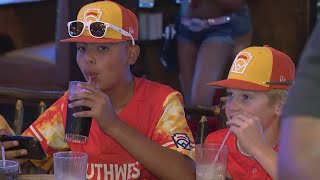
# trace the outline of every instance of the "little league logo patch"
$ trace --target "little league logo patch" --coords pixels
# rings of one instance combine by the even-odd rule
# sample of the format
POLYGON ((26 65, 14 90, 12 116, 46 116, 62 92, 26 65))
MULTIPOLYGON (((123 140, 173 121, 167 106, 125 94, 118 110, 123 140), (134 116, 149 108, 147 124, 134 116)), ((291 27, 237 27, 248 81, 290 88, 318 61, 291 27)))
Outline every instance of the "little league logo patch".
POLYGON ((88 22, 93 22, 100 21, 102 14, 101 10, 99 9, 87 9, 84 13, 84 18, 85 22, 90 23, 88 22))
POLYGON ((191 150, 190 141, 189 137, 186 134, 182 133, 175 133, 172 137, 177 148, 181 148, 189 150, 191 150))
POLYGON ((232 65, 230 72, 238 74, 244 74, 244 73, 246 69, 253 57, 251 53, 245 52, 240 52, 236 57, 232 65))

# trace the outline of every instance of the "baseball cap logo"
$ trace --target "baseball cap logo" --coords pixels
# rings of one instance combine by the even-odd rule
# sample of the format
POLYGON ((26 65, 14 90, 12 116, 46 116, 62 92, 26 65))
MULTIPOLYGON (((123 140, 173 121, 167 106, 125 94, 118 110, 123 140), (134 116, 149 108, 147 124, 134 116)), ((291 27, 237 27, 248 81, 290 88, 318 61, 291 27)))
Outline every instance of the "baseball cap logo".
POLYGON ((244 73, 246 69, 253 57, 251 53, 245 52, 240 52, 236 57, 232 65, 230 72, 238 74, 242 74, 244 73))
POLYGON ((87 9, 84 13, 84 18, 85 22, 91 22, 100 21, 102 14, 101 10, 99 9, 87 9))

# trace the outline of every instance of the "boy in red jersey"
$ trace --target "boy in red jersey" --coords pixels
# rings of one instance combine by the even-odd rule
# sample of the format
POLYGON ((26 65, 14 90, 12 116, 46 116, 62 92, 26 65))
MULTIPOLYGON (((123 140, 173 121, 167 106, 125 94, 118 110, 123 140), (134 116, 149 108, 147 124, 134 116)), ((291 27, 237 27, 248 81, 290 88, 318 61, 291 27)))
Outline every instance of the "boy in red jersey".
POLYGON ((226 142, 229 151, 228 158, 228 171, 234 180, 250 180, 255 179, 259 180, 276 179, 276 170, 278 146, 279 139, 280 117, 287 93, 287 91, 294 79, 295 67, 291 59, 286 54, 267 46, 262 47, 250 47, 243 50, 237 55, 229 72, 228 78, 224 80, 213 82, 208 84, 213 86, 227 88, 228 96, 225 109, 228 120, 227 124, 230 128, 219 130, 208 135, 206 139, 205 143, 214 143, 221 144, 229 129, 231 133, 226 142))
MULTIPOLYGON (((87 179, 195 179, 195 174, 192 163, 194 142, 191 132, 187 125, 184 113, 181 94, 170 87, 133 76, 130 70, 130 65, 134 64, 138 57, 140 50, 134 41, 138 39, 138 22, 136 17, 131 11, 112 1, 99 1, 84 6, 79 12, 76 21, 68 22, 68 30, 71 37, 61 41, 66 42, 75 42, 77 47, 77 62, 85 78, 91 84, 81 84, 82 88, 87 89, 90 93, 86 92, 77 94, 74 102, 68 104, 68 93, 59 99, 26 130, 22 135, 30 135, 38 138, 50 158, 54 152, 67 150, 80 151, 88 153, 87 179), (75 117, 89 117, 93 118, 88 140, 86 144, 69 143, 64 141, 64 134, 66 118, 66 111, 68 107, 85 106, 92 110, 75 113, 75 117)), ((52 167, 52 161, 34 162, 38 167, 48 170, 52 167)))

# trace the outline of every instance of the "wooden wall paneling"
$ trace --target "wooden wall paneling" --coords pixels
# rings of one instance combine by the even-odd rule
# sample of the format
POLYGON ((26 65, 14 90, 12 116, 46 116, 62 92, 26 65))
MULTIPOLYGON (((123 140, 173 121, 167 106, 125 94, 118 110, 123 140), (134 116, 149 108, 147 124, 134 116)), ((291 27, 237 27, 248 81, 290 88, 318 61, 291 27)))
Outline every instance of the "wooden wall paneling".
POLYGON ((266 1, 260 0, 250 0, 249 3, 253 25, 254 32, 253 39, 253 45, 262 45, 267 44, 284 52, 288 54, 293 60, 297 64, 298 59, 305 43, 306 39, 310 32, 309 28, 311 19, 310 16, 310 0, 270 0, 266 1))
POLYGON ((27 3, 8 5, 4 5, 0 6, 0 33, 5 35, 9 35, 12 39, 17 49, 26 47, 47 42, 54 40, 55 30, 56 8, 56 1, 45 1, 41 2, 27 3))

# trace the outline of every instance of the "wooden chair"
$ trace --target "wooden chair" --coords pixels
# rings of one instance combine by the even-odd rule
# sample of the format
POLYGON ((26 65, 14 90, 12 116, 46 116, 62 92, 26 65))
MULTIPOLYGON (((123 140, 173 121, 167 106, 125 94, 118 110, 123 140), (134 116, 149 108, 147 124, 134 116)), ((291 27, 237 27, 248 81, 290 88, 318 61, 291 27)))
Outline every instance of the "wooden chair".
POLYGON ((13 129, 14 133, 18 135, 22 133, 22 125, 24 121, 24 105, 38 106, 38 115, 42 114, 46 109, 47 108, 46 104, 54 102, 56 100, 64 94, 64 91, 44 91, 25 89, 6 87, 1 87, 0 85, 0 103, 13 104, 15 104, 15 110, 12 129, 13 129))
MULTIPOLYGON (((26 89, 6 87, 0 87, 0 103, 11 104, 15 104, 15 110, 13 122, 13 126, 10 127, 5 119, 0 115, 0 128, 5 129, 12 134, 20 135, 23 131, 22 126, 25 120, 24 113, 25 115, 24 108, 26 106, 38 106, 38 115, 42 114, 47 108, 47 105, 54 102, 64 94, 64 91, 43 91, 26 89)), ((45 174, 49 172, 47 172, 39 168, 38 168, 28 161, 28 162, 23 164, 20 168, 22 174, 45 174)))
POLYGON ((186 106, 184 107, 186 116, 187 115, 195 115, 201 118, 198 123, 198 127, 196 131, 195 133, 194 131, 195 139, 196 143, 202 143, 206 140, 205 139, 209 132, 207 131, 208 127, 208 117, 213 117, 218 119, 218 124, 216 128, 217 129, 227 128, 226 127, 226 122, 227 120, 224 109, 225 109, 225 105, 227 98, 228 97, 221 97, 218 105, 210 106, 186 106))

